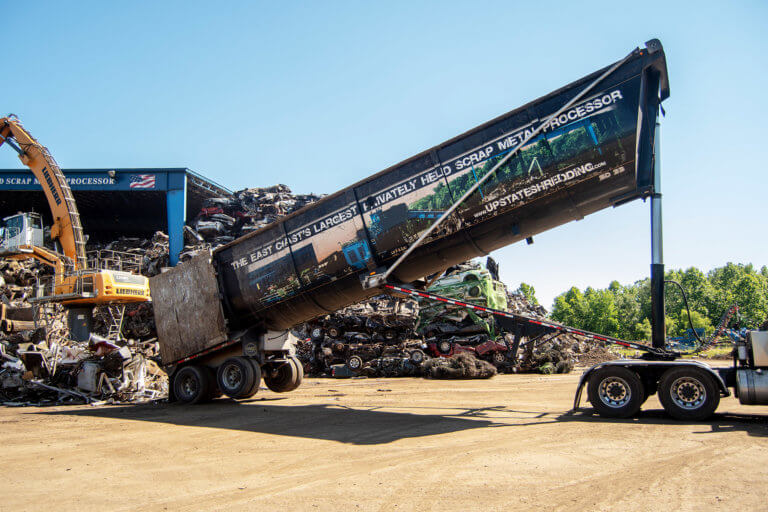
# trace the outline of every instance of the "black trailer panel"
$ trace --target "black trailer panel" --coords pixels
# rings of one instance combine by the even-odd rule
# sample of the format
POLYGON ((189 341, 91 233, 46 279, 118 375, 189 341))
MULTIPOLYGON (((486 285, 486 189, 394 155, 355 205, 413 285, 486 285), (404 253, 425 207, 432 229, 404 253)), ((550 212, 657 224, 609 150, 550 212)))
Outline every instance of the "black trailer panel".
MULTIPOLYGON (((280 330, 375 294, 377 290, 363 290, 358 276, 391 263, 445 210, 538 126, 605 72, 608 67, 413 157, 303 209, 255 233, 249 234, 214 252, 230 324, 239 327, 261 326, 280 330)), ((649 42, 648 49, 636 51, 580 101, 553 119, 550 127, 531 140, 462 205, 395 272, 393 277, 408 282, 616 204, 649 194, 652 181, 653 131, 647 129, 657 114, 659 102, 668 95, 665 58, 658 42, 649 42)))

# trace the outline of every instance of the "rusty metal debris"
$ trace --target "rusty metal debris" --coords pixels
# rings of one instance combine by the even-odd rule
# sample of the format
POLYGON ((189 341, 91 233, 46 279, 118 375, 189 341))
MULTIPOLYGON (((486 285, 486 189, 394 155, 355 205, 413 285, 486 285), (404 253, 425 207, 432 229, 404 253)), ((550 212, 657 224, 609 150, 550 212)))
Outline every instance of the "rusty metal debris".
MULTIPOLYGON (((134 402, 160 399, 167 396, 167 378, 152 357, 157 353, 154 344, 139 340, 122 338, 111 341, 94 332, 88 342, 77 342, 69 339, 64 308, 58 304, 32 304, 27 300, 34 295, 33 282, 47 270, 34 261, 26 262, 3 262, 3 281, 0 311, 0 324, 7 326, 0 337, 0 401, 7 405, 37 405, 134 402)), ((105 327, 95 327, 97 332, 105 327)))

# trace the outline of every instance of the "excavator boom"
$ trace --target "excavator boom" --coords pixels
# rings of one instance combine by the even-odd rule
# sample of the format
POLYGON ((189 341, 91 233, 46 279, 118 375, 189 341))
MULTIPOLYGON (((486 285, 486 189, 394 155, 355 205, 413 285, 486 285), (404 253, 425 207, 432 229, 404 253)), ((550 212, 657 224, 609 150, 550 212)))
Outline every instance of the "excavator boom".
POLYGON ((24 165, 28 166, 42 186, 53 217, 53 225, 51 229, 51 237, 59 241, 63 252, 74 264, 76 270, 84 269, 86 265, 85 240, 79 213, 70 188, 61 170, 47 149, 26 131, 15 116, 0 117, 0 147, 6 142, 19 154, 19 158, 24 165))

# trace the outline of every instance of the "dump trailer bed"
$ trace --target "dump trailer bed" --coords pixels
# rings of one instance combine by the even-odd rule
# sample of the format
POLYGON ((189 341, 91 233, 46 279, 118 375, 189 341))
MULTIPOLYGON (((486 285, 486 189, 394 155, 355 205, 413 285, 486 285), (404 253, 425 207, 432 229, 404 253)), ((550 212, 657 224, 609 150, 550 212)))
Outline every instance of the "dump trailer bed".
POLYGON ((360 276, 388 266, 471 186, 554 114, 589 86, 589 93, 548 122, 549 126, 524 144, 501 168, 458 208, 391 275, 396 281, 409 282, 587 215, 652 193, 653 129, 660 101, 669 95, 664 51, 655 39, 616 63, 380 172, 216 250, 213 255, 226 317, 232 328, 283 329, 379 293, 379 289, 363 289, 360 276), (595 85, 595 80, 615 66, 615 70, 595 85))

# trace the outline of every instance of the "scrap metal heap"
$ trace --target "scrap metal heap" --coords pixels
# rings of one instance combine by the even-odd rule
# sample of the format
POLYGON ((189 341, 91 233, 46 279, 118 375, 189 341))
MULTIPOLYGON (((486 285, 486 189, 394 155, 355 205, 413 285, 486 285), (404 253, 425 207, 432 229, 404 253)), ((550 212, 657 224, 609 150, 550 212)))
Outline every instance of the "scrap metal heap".
MULTIPOLYGON (((297 349, 307 375, 343 377, 365 376, 372 377, 427 376, 434 378, 486 378, 498 373, 537 372, 546 374, 570 372, 577 362, 594 362, 615 358, 606 349, 567 334, 522 342, 518 355, 512 352, 513 336, 499 329, 493 317, 487 313, 472 311, 458 305, 424 299, 381 295, 302 325, 297 331, 298 337, 305 340, 297 349)), ((478 262, 469 262, 450 268, 427 288, 431 293, 491 308, 544 319, 547 311, 518 293, 511 293, 498 278, 498 266, 490 257, 485 268, 478 262)))
MULTIPOLYGON (((2 304, 2 333, 0 337, 0 401, 5 405, 50 405, 68 403, 133 402, 157 399, 167 396, 168 377, 151 358, 157 353, 155 343, 128 339, 108 340, 94 332, 88 342, 77 342, 70 339, 65 310, 60 303, 34 303, 36 279, 48 272, 48 268, 34 261, 0 262, 3 283, 0 289, 2 304)), ((101 316, 106 315, 107 306, 97 308, 101 316)), ((104 325, 93 330, 105 330, 104 325)))

